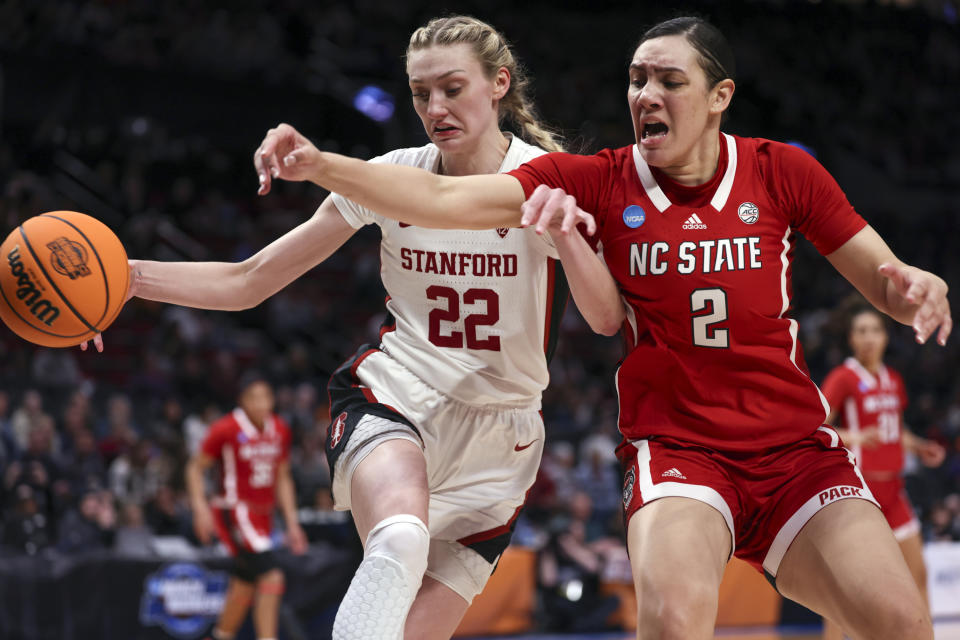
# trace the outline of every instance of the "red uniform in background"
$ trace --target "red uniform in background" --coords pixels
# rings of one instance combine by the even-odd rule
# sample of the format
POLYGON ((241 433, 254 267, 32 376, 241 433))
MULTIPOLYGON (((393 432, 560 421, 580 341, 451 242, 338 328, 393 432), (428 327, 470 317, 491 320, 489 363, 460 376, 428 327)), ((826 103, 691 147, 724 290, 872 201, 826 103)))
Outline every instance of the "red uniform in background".
POLYGON ((278 465, 288 459, 291 439, 289 427, 276 415, 270 415, 261 431, 254 426, 242 409, 237 409, 212 424, 202 444, 203 453, 219 462, 218 491, 211 503, 219 537, 235 556, 242 551, 258 553, 272 549, 271 535, 273 512, 276 500, 275 489, 278 465))
POLYGON ((802 233, 824 256, 838 249, 866 225, 831 176, 809 154, 787 144, 721 134, 717 174, 705 184, 687 188, 646 163, 635 145, 584 157, 548 153, 509 173, 519 179, 528 198, 539 184, 558 187, 575 197, 578 206, 596 216, 598 230, 588 241, 601 252, 627 303, 627 354, 617 373, 621 433, 625 439, 618 451, 624 470, 624 505, 627 518, 646 503, 661 497, 688 497, 710 504, 724 515, 738 555, 775 577, 784 553, 804 524, 821 508, 841 498, 873 498, 834 431, 821 426, 828 413, 828 403, 809 376, 797 338, 797 322, 789 316, 792 303, 791 264, 797 233, 802 233))
POLYGON ((880 442, 874 447, 852 446, 852 450, 864 475, 898 540, 902 540, 919 532, 919 525, 904 489, 901 474, 904 462, 902 413, 907 404, 905 386, 900 374, 883 365, 875 376, 852 357, 829 373, 823 384, 823 391, 830 404, 838 413, 840 426, 855 434, 869 428, 877 428, 880 442))

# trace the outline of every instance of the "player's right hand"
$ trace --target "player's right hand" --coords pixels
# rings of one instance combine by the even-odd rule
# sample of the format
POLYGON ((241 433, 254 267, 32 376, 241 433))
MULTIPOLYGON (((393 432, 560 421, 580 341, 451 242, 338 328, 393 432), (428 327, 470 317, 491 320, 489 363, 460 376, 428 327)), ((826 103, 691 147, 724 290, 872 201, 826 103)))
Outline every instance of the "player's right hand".
POLYGON ((195 509, 193 515, 193 520, 194 532, 198 540, 205 545, 211 541, 215 532, 215 528, 211 510, 206 506, 199 509, 195 509))
POLYGON ((597 229, 594 217, 577 206, 575 198, 559 188, 552 189, 546 185, 539 185, 521 207, 522 216, 521 221, 521 227, 534 225, 538 234, 558 232, 565 235, 581 223, 585 225, 588 235, 593 235, 597 229))
POLYGON ((255 152, 253 158, 260 184, 258 195, 267 195, 270 191, 273 178, 291 181, 302 181, 311 179, 317 172, 320 152, 310 141, 289 124, 281 123, 275 128, 270 129, 262 142, 255 152))

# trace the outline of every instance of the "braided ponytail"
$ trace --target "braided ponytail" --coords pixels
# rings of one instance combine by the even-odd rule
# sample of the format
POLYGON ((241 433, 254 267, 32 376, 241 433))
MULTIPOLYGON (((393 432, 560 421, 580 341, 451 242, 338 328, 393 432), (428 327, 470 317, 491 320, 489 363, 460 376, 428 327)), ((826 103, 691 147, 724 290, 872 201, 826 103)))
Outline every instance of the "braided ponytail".
POLYGON ((518 134, 528 143, 535 144, 548 151, 564 151, 563 143, 559 135, 541 121, 528 95, 530 81, 525 70, 517 61, 505 38, 491 26, 471 16, 452 16, 432 20, 412 34, 406 54, 436 45, 470 44, 489 78, 493 78, 501 67, 507 68, 511 76, 510 88, 500 102, 500 122, 509 119, 518 130, 518 134))

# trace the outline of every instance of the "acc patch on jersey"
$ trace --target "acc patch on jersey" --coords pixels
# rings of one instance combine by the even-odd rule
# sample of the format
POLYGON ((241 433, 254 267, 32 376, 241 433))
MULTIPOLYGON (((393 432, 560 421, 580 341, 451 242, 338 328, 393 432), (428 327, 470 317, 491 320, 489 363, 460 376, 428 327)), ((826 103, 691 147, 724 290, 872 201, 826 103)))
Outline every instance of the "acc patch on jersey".
POLYGON ((635 205, 630 205, 623 210, 623 222, 630 228, 637 228, 644 224, 645 220, 645 212, 642 207, 635 205))
POLYGON ((738 215, 743 222, 747 224, 753 224, 758 220, 759 214, 758 206, 751 202, 743 202, 738 209, 738 215))
POLYGON ((635 481, 635 473, 632 466, 626 470, 624 477, 624 482, 622 495, 624 510, 628 509, 633 496, 633 493, 635 481))

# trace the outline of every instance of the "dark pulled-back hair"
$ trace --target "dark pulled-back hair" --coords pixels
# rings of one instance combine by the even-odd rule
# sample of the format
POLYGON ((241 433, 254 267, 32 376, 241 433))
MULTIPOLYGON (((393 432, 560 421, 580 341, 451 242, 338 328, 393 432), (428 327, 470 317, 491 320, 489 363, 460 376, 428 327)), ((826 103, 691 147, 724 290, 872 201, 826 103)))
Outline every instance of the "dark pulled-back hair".
POLYGON ((702 18, 690 16, 682 16, 663 21, 646 30, 636 47, 651 39, 674 35, 683 35, 697 52, 700 66, 704 70, 710 89, 726 78, 735 80, 735 63, 732 49, 723 34, 714 26, 702 18))

